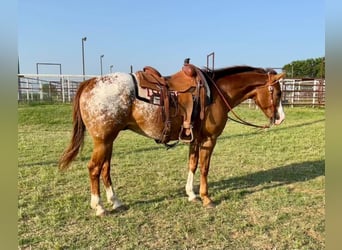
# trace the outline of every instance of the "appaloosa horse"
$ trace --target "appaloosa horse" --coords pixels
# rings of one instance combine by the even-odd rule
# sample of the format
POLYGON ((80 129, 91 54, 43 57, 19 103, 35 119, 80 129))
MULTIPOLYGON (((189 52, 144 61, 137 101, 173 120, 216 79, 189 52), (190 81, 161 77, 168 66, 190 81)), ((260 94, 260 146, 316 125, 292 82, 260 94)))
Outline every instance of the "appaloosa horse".
MULTIPOLYGON (((115 73, 103 77, 93 78, 82 83, 79 88, 74 99, 73 114, 73 133, 70 145, 63 154, 59 163, 60 169, 66 169, 78 153, 84 139, 85 130, 87 129, 93 140, 93 151, 88 166, 91 190, 91 207, 96 210, 96 215, 102 215, 106 212, 100 199, 100 190, 99 179, 101 175, 104 184, 108 202, 116 209, 123 205, 114 193, 110 172, 113 142, 121 130, 129 129, 137 133, 156 140, 160 139, 164 126, 161 116, 161 107, 143 101, 136 98, 136 90, 133 75, 125 73, 115 73)), ((209 198, 207 176, 209 171, 210 159, 217 140, 225 127, 228 117, 228 113, 233 108, 248 98, 252 98, 270 120, 270 124, 279 125, 285 118, 281 102, 281 90, 279 80, 284 75, 258 68, 246 66, 237 66, 208 72, 204 69, 200 72, 208 78, 211 97, 211 101, 206 105, 203 119, 195 118, 193 122, 193 139, 190 144, 189 157, 189 172, 185 188, 189 201, 196 200, 197 197, 193 190, 194 175, 199 162, 201 168, 200 175, 200 197, 205 207, 214 207, 214 202, 209 198)), ((171 117, 171 125, 170 140, 178 140, 183 117, 173 108, 176 115, 171 117)), ((184 72, 181 71, 166 79, 177 79, 180 83, 192 80, 183 76, 184 72)))

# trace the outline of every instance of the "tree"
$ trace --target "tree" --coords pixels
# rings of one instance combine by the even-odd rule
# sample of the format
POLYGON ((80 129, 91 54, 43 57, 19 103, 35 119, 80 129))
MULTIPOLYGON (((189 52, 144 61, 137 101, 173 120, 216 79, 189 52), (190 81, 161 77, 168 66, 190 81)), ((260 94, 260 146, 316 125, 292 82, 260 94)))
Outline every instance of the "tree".
POLYGON ((318 58, 312 58, 304 60, 300 60, 294 61, 284 66, 283 69, 286 73, 286 77, 289 78, 325 78, 325 57, 322 57, 318 58))

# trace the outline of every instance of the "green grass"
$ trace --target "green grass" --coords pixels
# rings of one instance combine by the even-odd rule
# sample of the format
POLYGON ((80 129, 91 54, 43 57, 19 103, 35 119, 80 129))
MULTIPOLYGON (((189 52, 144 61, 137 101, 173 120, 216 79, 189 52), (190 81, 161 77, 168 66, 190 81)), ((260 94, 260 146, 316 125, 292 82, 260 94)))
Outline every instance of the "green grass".
MULTIPOLYGON (((285 108, 286 120, 281 126, 262 131, 230 122, 219 139, 213 154, 209 176, 209 192, 218 207, 211 210, 204 209, 200 203, 188 203, 184 190, 187 174, 187 163, 188 147, 181 144, 172 150, 166 150, 152 140, 128 131, 121 132, 114 145, 111 173, 116 193, 129 208, 125 211, 114 213, 98 219, 90 208, 90 192, 87 165, 91 152, 92 142, 88 136, 82 152, 67 172, 58 172, 57 161, 70 139, 71 133, 71 105, 43 105, 29 106, 19 106, 18 137, 18 187, 19 191, 18 212, 18 246, 23 249, 241 249, 325 249, 325 197, 324 193, 325 171, 325 113, 324 109, 300 108, 285 108)), ((235 110, 245 119, 262 124, 267 122, 261 111, 242 107, 235 110)), ((199 184, 197 173, 195 185, 199 184)))

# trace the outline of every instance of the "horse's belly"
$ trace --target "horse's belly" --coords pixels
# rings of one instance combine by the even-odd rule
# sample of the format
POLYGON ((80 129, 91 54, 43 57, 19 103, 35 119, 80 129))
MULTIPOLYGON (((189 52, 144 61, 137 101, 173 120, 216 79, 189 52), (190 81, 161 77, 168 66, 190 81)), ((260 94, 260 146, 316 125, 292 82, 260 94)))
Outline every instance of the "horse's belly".
POLYGON ((132 111, 132 122, 128 128, 138 133, 154 139, 160 139, 160 137, 164 128, 164 124, 162 120, 160 108, 159 106, 147 103, 139 100, 135 100, 133 104, 132 111))

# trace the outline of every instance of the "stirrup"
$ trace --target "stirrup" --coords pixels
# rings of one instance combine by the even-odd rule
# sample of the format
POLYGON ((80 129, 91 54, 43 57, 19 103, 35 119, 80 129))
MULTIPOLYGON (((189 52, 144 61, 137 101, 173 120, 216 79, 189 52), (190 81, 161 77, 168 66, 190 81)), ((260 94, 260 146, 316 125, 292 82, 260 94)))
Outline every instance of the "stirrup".
POLYGON ((184 143, 189 143, 193 141, 193 132, 192 128, 193 128, 191 124, 189 127, 185 128, 184 127, 182 124, 181 129, 179 135, 179 140, 184 143), (190 130, 190 134, 189 135, 185 135, 185 137, 183 134, 184 130, 187 130, 188 129, 190 130), (190 139, 187 138, 190 136, 190 139), (183 135, 184 137, 182 137, 183 135))

